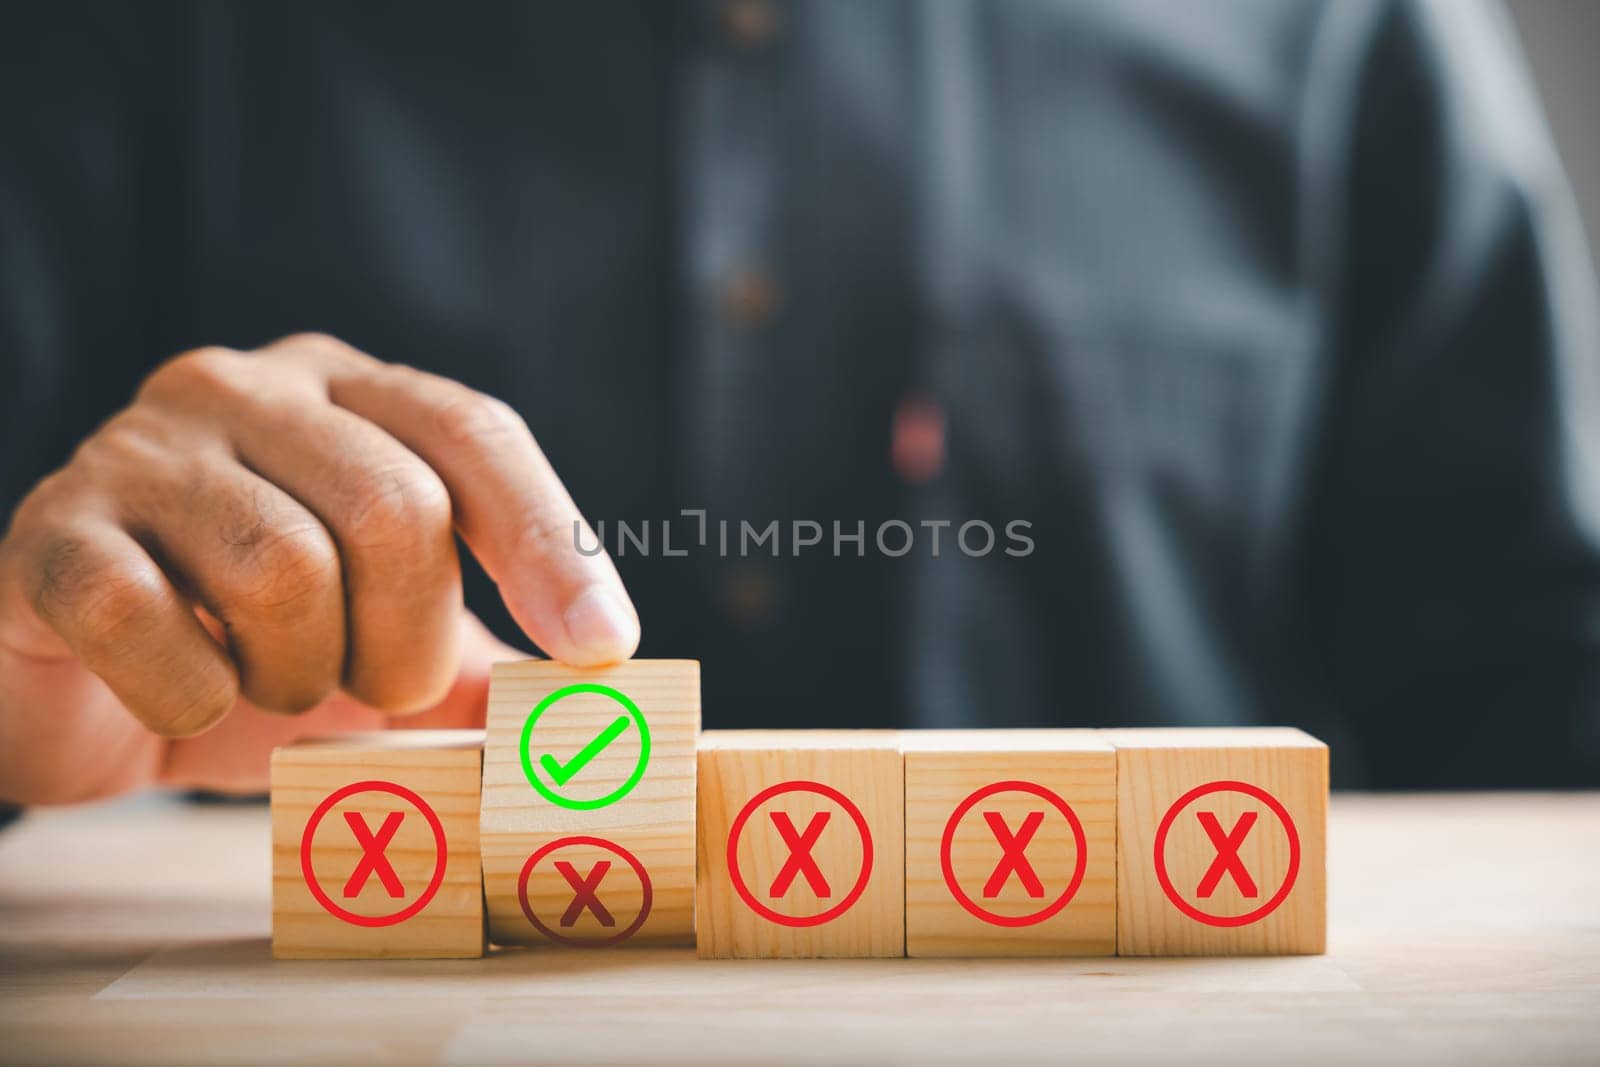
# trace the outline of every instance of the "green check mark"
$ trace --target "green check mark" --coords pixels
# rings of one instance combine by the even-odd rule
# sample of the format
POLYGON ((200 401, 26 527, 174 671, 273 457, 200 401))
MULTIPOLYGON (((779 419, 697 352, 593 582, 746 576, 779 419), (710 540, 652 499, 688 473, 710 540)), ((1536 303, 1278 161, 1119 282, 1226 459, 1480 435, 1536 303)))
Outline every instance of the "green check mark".
POLYGON ((648 722, 637 704, 618 688, 596 682, 582 682, 568 685, 548 694, 533 707, 524 721, 518 745, 519 760, 525 777, 536 792, 552 804, 575 811, 590 811, 606 807, 623 799, 638 785, 645 775, 651 753, 651 736, 648 722), (534 733, 543 715, 564 700, 584 694, 591 694, 611 701, 627 714, 619 716, 597 737, 564 765, 549 753, 535 759, 534 733), (630 721, 640 736, 638 756, 631 772, 623 783, 604 796, 583 799, 565 796, 559 790, 623 733, 630 721))
POLYGON ((540 757, 540 764, 556 785, 563 786, 568 782, 626 730, 630 722, 629 715, 619 715, 608 727, 564 764, 547 752, 540 757))

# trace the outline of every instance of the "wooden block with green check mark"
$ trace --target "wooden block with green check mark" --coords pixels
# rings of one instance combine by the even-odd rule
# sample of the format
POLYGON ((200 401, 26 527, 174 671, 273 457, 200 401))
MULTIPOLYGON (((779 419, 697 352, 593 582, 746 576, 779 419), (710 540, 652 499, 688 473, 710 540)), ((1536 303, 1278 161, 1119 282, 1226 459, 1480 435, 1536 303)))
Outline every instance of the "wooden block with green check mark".
POLYGON ((548 660, 498 664, 491 677, 480 833, 490 940, 500 944, 692 944, 695 866, 696 743, 700 724, 699 664, 695 661, 636 660, 601 669, 572 668, 548 660))

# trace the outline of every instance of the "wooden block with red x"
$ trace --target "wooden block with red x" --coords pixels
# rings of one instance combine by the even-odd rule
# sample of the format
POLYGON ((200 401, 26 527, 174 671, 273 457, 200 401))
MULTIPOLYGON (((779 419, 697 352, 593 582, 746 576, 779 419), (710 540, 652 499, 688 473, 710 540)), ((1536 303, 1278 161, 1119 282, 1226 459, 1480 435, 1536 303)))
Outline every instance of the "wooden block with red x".
POLYGON ((1114 750, 1094 730, 923 730, 904 734, 906 818, 906 939, 908 956, 1110 956, 1116 949, 1116 770, 1114 750))
POLYGON ((483 731, 429 731, 417 730, 345 735, 278 748, 270 761, 273 858, 273 952, 278 958, 477 957, 484 951, 484 914, 478 831, 483 731))
POLYGON ((1326 950, 1325 824, 1328 788, 1328 749, 1321 741, 1290 728, 1182 728, 1101 731, 1103 738, 1116 749, 1118 804, 1118 954, 1127 955, 1316 954, 1326 950))
POLYGON ((702 734, 699 751, 697 921, 697 947, 701 957, 796 957, 901 956, 904 950, 903 769, 896 734, 878 731, 727 731, 702 734))

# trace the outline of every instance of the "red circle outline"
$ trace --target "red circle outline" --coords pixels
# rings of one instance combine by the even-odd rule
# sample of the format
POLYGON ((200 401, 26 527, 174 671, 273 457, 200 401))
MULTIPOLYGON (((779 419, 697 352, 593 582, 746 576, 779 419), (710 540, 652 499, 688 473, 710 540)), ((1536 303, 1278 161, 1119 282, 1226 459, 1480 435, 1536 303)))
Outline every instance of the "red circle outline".
POLYGON ((303 877, 314 899, 333 916, 353 925, 375 928, 398 924, 416 915, 432 900, 442 885, 446 872, 448 848, 443 826, 433 809, 414 791, 389 781, 367 780, 346 785, 328 796, 314 810, 307 822, 301 839, 300 860, 303 877), (399 911, 386 915, 369 916, 353 913, 335 903, 323 889, 315 876, 312 860, 314 835, 321 821, 336 804, 352 795, 369 791, 388 793, 410 803, 421 813, 433 832, 436 848, 436 863, 430 882, 414 902, 399 911))
POLYGON ((1287 810, 1278 800, 1261 787, 1235 780, 1218 780, 1195 787, 1180 797, 1168 810, 1159 824, 1154 841, 1154 862, 1158 880, 1169 900, 1184 914, 1197 921, 1214 927, 1233 928, 1251 924, 1265 917, 1280 906, 1287 897, 1297 878, 1301 857, 1301 846, 1294 823, 1287 810), (1220 916, 1205 912, 1186 901, 1178 894, 1169 877, 1164 856, 1164 849, 1168 833, 1179 812, 1200 797, 1223 791, 1240 792, 1261 801, 1278 817, 1287 834, 1289 846, 1289 861, 1283 884, 1267 902, 1254 910, 1237 916, 1220 916))
POLYGON ((735 818, 730 828, 727 849, 727 861, 730 880, 738 894, 751 909, 764 918, 784 926, 799 928, 818 926, 837 918, 855 904, 867 887, 873 863, 873 845, 869 827, 860 809, 840 791, 823 783, 806 780, 793 780, 772 785, 758 793, 747 802, 735 818), (749 889, 737 864, 737 846, 744 827, 755 810, 774 797, 796 791, 813 792, 834 801, 851 817, 861 838, 863 851, 862 870, 853 887, 839 903, 822 912, 808 916, 790 916, 777 911, 759 901, 749 889))
POLYGON ((970 794, 955 810, 946 825, 940 847, 941 868, 947 885, 956 901, 970 914, 981 921, 1001 927, 1020 928, 1038 924, 1058 914, 1073 898, 1080 887, 1086 873, 1087 853, 1086 835, 1080 822, 1070 805, 1056 793, 1039 784, 1020 780, 1007 780, 989 784, 970 794), (980 801, 1001 792, 1024 792, 1044 800, 1064 816, 1073 832, 1076 851, 1075 869, 1066 889, 1054 900, 1035 912, 1015 916, 1003 915, 989 911, 972 900, 959 884, 954 874, 952 852, 955 834, 961 820, 980 801))
POLYGON ((556 839, 535 850, 524 864, 519 875, 517 889, 519 902, 524 915, 537 930, 548 938, 559 943, 581 948, 597 948, 615 945, 633 936, 642 926, 652 907, 653 895, 652 883, 646 870, 636 856, 616 843, 597 837, 585 835, 576 835, 556 839), (541 921, 535 913, 528 898, 528 882, 539 861, 552 852, 564 847, 577 845, 595 846, 611 852, 628 863, 640 880, 642 892, 641 909, 632 923, 621 932, 604 938, 575 938, 557 933, 541 921))

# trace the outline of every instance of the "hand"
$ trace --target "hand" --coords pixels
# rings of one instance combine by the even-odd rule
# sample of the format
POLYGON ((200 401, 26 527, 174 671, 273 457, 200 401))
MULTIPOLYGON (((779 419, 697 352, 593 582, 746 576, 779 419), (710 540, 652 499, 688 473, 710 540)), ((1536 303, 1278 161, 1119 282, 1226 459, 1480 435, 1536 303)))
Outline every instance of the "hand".
POLYGON ((270 745, 312 729, 372 726, 382 714, 418 713, 427 725, 480 723, 487 663, 514 654, 463 613, 454 529, 497 583, 514 619, 547 653, 574 665, 597 665, 631 656, 640 637, 637 616, 608 557, 576 552, 573 525, 584 521, 520 418, 506 405, 452 381, 372 359, 333 339, 312 335, 287 338, 252 354, 208 348, 181 355, 152 374, 131 404, 83 443, 67 466, 40 482, 18 507, 0 549, 0 797, 28 803, 65 802, 118 792, 155 781, 259 789, 270 745), (305 713, 299 719, 269 718, 264 712, 305 713), (236 720, 198 739, 232 711, 236 720))

